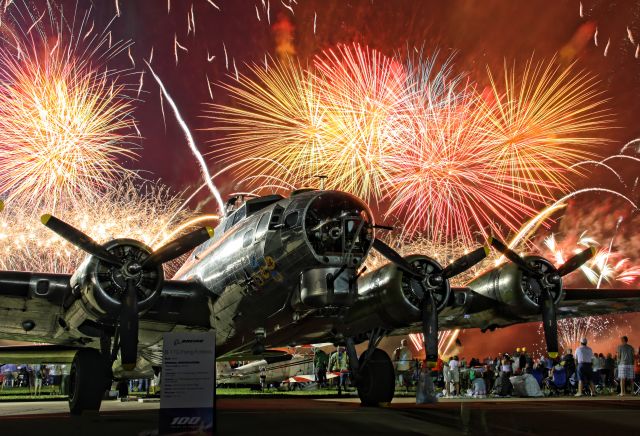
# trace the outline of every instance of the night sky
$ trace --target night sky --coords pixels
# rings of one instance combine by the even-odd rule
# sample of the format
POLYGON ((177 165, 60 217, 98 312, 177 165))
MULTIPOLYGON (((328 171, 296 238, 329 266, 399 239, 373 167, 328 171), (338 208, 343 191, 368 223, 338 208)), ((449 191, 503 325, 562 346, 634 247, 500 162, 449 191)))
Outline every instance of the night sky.
MULTIPOLYGON (((220 11, 205 0, 172 0, 169 14, 166 0, 120 0, 121 15, 111 26, 114 38, 134 41, 131 52, 136 64, 125 79, 136 89, 143 63, 153 49, 153 68, 163 80, 193 131, 200 150, 209 153, 214 134, 204 129, 212 123, 203 117, 207 102, 211 103, 206 78, 212 83, 214 103, 232 103, 216 83, 233 80, 233 59, 240 72, 246 71, 246 63, 262 63, 265 55, 277 56, 283 33, 291 36, 292 49, 303 65, 325 49, 340 43, 360 42, 389 55, 423 46, 428 54, 438 49, 444 55, 456 52, 455 71, 465 72, 482 87, 487 84, 486 66, 499 73, 505 61, 523 63, 533 56, 537 60, 549 60, 556 54, 565 65, 575 60, 580 68, 597 75, 609 101, 608 106, 615 115, 615 127, 606 134, 613 141, 599 152, 604 156, 615 154, 624 143, 640 136, 640 60, 634 56, 640 37, 640 3, 632 1, 582 1, 583 17, 579 16, 580 1, 532 0, 528 1, 484 0, 417 1, 413 0, 300 0, 293 4, 293 14, 278 0, 270 0, 270 25, 261 0, 214 0, 220 11), (196 32, 188 33, 188 20, 193 7, 196 32), (178 64, 174 55, 174 38, 189 51, 178 50, 178 64), (229 70, 225 68, 224 43, 229 57, 229 70), (593 35, 597 28, 599 45, 595 47, 593 35), (635 36, 635 45, 630 42, 627 29, 635 36), (207 55, 216 57, 209 63, 207 55), (606 57, 603 52, 609 40, 606 57)), ((161 181, 180 192, 201 184, 198 168, 169 108, 165 105, 166 125, 163 121, 158 88, 146 71, 143 92, 135 113, 142 139, 134 141, 140 148, 138 161, 125 163, 128 167, 142 171, 144 178, 161 181)), ((598 208, 610 218, 623 213, 626 217, 618 243, 626 249, 625 254, 638 262, 638 219, 615 202, 604 205, 596 198, 583 198, 570 205, 571 223, 584 221, 583 211, 598 208)), ((481 337, 483 348, 490 347, 496 352, 526 343, 541 342, 534 328, 511 328, 481 337)), ((92 5, 96 26, 105 26, 116 13, 115 0, 95 0, 92 5)), ((607 173, 595 171, 593 176, 577 185, 608 187, 614 182, 607 173)), ((469 356, 480 352, 478 332, 466 332, 462 339, 469 356)), ((591 216, 594 232, 604 238, 612 231, 611 224, 591 216)), ((640 324, 635 317, 626 316, 625 320, 639 336, 630 339, 633 345, 640 345, 640 324)), ((125 53, 114 60, 114 67, 125 69, 132 65, 125 53)), ((625 177, 636 177, 639 166, 617 167, 625 177)), ((228 179, 216 180, 224 195, 234 190, 228 179)), ((70 15, 77 4, 75 0, 62 2, 66 15, 70 15)), ((212 173, 221 168, 220 162, 208 159, 212 173)), ((77 0, 79 10, 88 7, 92 2, 77 0)), ((209 202, 205 207, 215 213, 215 202, 209 202)))

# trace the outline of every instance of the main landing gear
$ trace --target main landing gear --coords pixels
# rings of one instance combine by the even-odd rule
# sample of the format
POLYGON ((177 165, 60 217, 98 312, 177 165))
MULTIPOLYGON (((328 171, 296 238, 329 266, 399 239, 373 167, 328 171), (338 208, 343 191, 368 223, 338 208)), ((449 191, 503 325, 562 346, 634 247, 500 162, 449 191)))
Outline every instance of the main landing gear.
POLYGON ((110 387, 112 379, 111 368, 107 360, 98 350, 87 348, 78 351, 75 356, 72 362, 69 379, 69 406, 71 414, 79 415, 88 410, 98 411, 100 407, 102 399, 106 390, 110 387))
POLYGON ((376 348, 383 336, 383 332, 379 329, 370 333, 369 338, 369 347, 357 358, 356 352, 353 338, 347 338, 346 343, 347 352, 349 357, 350 370, 358 392, 362 405, 375 407, 392 401, 395 390, 395 373, 391 359, 386 352, 378 348, 376 348))

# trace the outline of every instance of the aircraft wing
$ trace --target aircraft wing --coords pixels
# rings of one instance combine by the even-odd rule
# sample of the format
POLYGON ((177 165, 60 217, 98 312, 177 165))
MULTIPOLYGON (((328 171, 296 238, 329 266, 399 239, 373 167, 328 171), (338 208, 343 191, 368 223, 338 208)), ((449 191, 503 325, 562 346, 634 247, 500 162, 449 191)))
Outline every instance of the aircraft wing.
POLYGON ((558 307, 558 314, 560 318, 590 316, 634 312, 640 312, 640 289, 601 289, 575 288, 573 289, 565 289, 565 297, 558 307))
MULTIPOLYGON (((499 301, 485 297, 468 288, 452 288, 453 301, 457 293, 464 293, 468 297, 475 298, 472 310, 453 304, 442 311, 439 321, 439 328, 442 330, 479 328, 484 329, 494 325, 500 327, 521 323, 541 321, 541 315, 537 313, 526 313, 516 314, 505 309, 504 305, 499 301)), ((557 306, 557 317, 560 319, 636 312, 640 312, 640 289, 608 289, 566 288, 564 298, 557 306)), ((422 332, 420 321, 413 321, 408 326, 395 329, 389 335, 403 335, 422 332)))
POLYGON ((0 338, 22 341, 35 342, 45 342, 57 344, 72 344, 74 340, 64 335, 56 337, 52 334, 58 327, 57 316, 61 314, 67 301, 72 298, 69 282, 71 276, 63 274, 43 274, 24 272, 0 271, 0 323, 0 338))
MULTIPOLYGON (((0 271, 0 338, 28 342, 39 342, 76 347, 82 347, 99 343, 99 336, 90 317, 81 321, 69 316, 69 309, 74 305, 83 304, 79 294, 71 289, 70 281, 71 276, 67 274, 52 274, 24 272, 0 271)), ((145 330, 157 332, 167 331, 176 326, 208 329, 210 325, 210 313, 207 290, 197 282, 166 280, 155 303, 140 318, 141 337, 145 330)))

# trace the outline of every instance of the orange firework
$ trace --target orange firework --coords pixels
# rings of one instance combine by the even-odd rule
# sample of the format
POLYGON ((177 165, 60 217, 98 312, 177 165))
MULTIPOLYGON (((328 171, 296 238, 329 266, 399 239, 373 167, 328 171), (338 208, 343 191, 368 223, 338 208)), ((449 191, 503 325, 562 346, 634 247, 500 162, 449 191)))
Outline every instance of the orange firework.
MULTIPOLYGON (((45 204, 54 209, 62 200, 74 201, 82 197, 94 198, 126 170, 118 163, 118 158, 134 156, 126 142, 130 137, 129 132, 133 126, 131 102, 125 96, 125 86, 119 82, 114 72, 99 64, 93 65, 87 53, 99 54, 99 58, 107 58, 121 52, 126 43, 110 44, 105 34, 94 36, 93 24, 88 30, 86 14, 80 28, 67 32, 67 23, 56 25, 51 17, 53 32, 43 24, 45 13, 29 23, 27 29, 20 27, 22 14, 16 13, 17 18, 7 14, 2 21, 6 28, 7 20, 18 28, 18 32, 4 31, 0 49, 0 192, 14 202, 33 205, 45 204), (79 34, 87 44, 78 46, 79 34)), ((61 24, 66 19, 60 16, 61 24)))
POLYGON ((522 72, 517 74, 515 66, 509 70, 505 62, 503 87, 495 79, 489 69, 488 73, 491 86, 485 98, 479 100, 478 114, 485 122, 482 127, 487 136, 487 146, 493 149, 496 156, 495 165, 498 172, 513 178, 514 194, 528 200, 526 192, 535 192, 548 199, 558 192, 564 192, 573 185, 568 176, 579 174, 573 165, 585 159, 592 158, 597 155, 597 146, 608 142, 602 136, 602 131, 611 127, 611 113, 604 107, 605 101, 596 79, 584 71, 574 72, 574 64, 563 68, 554 60, 546 64, 528 61, 522 72))

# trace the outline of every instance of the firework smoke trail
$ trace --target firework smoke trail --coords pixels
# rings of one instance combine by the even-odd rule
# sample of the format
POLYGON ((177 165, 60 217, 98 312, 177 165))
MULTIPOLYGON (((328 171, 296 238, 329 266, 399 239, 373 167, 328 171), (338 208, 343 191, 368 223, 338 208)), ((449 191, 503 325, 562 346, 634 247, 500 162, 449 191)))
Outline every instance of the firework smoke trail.
POLYGON ((147 61, 145 62, 155 80, 158 84, 165 98, 171 107, 178 122, 185 135, 189 146, 194 156, 197 160, 200 166, 204 180, 210 191, 217 201, 220 214, 224 215, 225 211, 224 202, 219 191, 214 184, 205 161, 198 149, 194 139, 186 123, 182 117, 174 101, 168 93, 163 83, 147 61))
MULTIPOLYGON (((74 203, 63 202, 56 213, 58 217, 83 231, 101 243, 119 237, 133 238, 156 248, 162 245, 155 240, 166 240, 194 227, 200 217, 184 221, 193 214, 181 209, 181 199, 170 194, 167 188, 157 184, 147 183, 139 186, 129 177, 106 191, 99 202, 83 198, 74 203)), ((6 210, 0 214, 0 243, 1 247, 0 266, 1 270, 28 271, 36 270, 58 273, 73 273, 87 254, 38 223, 31 211, 16 203, 7 203, 6 210)), ((165 266, 169 277, 180 265, 180 259, 165 266)))
POLYGON ((97 198, 103 190, 128 171, 121 166, 117 160, 136 156, 127 143, 133 136, 128 133, 134 126, 131 101, 126 84, 119 81, 120 71, 107 69, 105 62, 129 49, 130 42, 117 41, 108 46, 107 29, 102 32, 93 32, 93 24, 88 32, 90 9, 81 18, 74 15, 71 26, 63 15, 50 7, 41 16, 26 7, 13 5, 3 17, 3 31, 0 35, 0 191, 7 195, 9 201, 55 209, 63 198, 72 202, 82 197, 97 198))
POLYGON ((478 108, 480 117, 486 120, 485 127, 489 143, 498 155, 495 163, 499 171, 511 176, 514 188, 514 195, 528 200, 526 193, 537 192, 541 197, 531 199, 538 204, 543 204, 558 192, 566 192, 572 185, 569 175, 581 174, 572 165, 582 160, 589 159, 597 155, 598 147, 609 142, 600 136, 601 132, 611 127, 612 118, 610 113, 604 106, 606 101, 597 87, 598 81, 584 71, 574 72, 574 65, 564 68, 560 67, 554 59, 546 65, 542 63, 527 62, 523 71, 517 77, 515 65, 510 71, 505 62, 504 73, 504 90, 500 87, 488 69, 489 78, 491 85, 489 97, 481 100, 482 104, 478 108))

